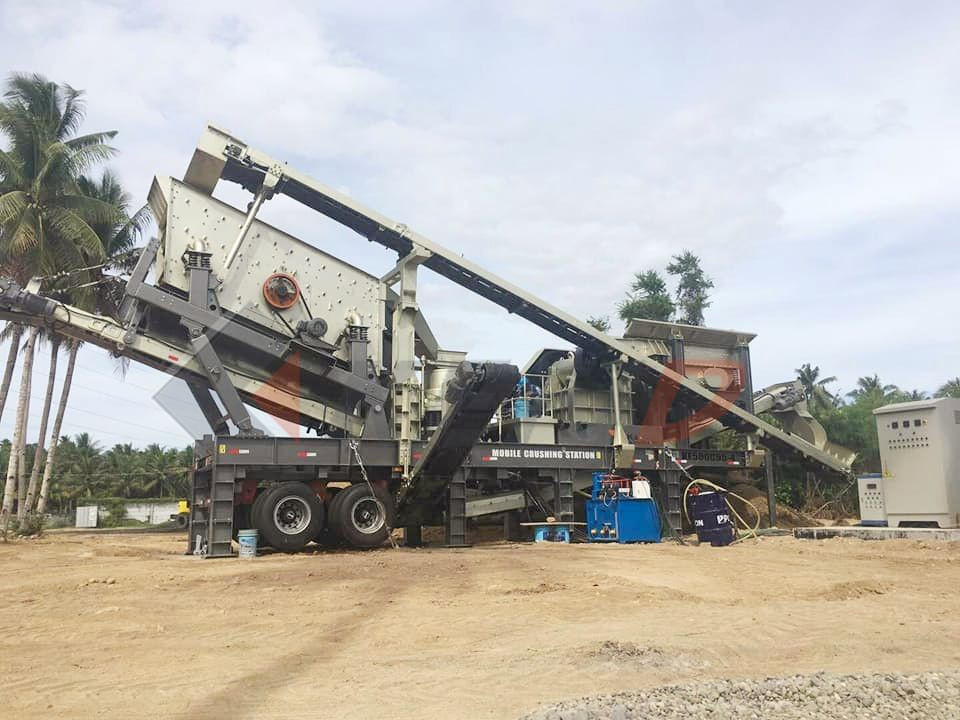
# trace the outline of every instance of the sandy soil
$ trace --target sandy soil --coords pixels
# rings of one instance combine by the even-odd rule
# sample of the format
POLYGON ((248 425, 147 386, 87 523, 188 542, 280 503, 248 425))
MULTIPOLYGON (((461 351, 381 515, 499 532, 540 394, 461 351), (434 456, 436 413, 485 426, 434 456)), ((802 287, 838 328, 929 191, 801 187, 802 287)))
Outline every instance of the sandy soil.
POLYGON ((0 546, 0 717, 23 718, 514 718, 542 703, 574 696, 712 677, 747 677, 823 670, 844 672, 960 669, 960 619, 956 595, 960 577, 960 545, 897 541, 869 543, 855 540, 799 541, 783 536, 721 549, 689 546, 487 545, 464 550, 437 549, 265 556, 254 560, 202 560, 184 556, 182 535, 54 535, 0 546))

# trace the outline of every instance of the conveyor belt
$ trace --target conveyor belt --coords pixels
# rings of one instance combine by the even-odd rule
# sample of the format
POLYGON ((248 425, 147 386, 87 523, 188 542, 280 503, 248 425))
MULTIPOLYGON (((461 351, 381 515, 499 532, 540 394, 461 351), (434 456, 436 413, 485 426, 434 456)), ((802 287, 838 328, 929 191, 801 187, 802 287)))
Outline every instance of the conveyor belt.
POLYGON ((445 389, 446 399, 451 405, 438 428, 422 451, 422 455, 410 473, 410 479, 399 495, 398 514, 403 525, 410 521, 404 516, 429 510, 444 498, 442 491, 455 471, 460 468, 485 429, 500 403, 512 393, 519 379, 519 370, 515 365, 487 363, 476 369, 465 361, 445 389))
POLYGON ((601 359, 621 358, 633 374, 654 385, 662 383, 690 413, 708 413, 726 426, 759 434, 764 443, 780 449, 794 450, 831 470, 848 474, 849 467, 802 439, 782 431, 673 370, 634 350, 630 346, 595 329, 586 323, 530 294, 397 222, 363 206, 341 193, 278 161, 211 126, 201 139, 185 179, 189 183, 212 192, 218 178, 239 183, 253 193, 260 188, 267 173, 281 176, 275 190, 292 198, 366 237, 405 256, 417 246, 432 255, 423 265, 601 359))

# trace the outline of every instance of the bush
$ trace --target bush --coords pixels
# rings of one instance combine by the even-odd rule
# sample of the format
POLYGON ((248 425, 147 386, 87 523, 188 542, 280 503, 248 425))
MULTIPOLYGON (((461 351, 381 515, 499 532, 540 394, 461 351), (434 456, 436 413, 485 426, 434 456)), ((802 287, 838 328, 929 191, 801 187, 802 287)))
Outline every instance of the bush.
POLYGON ((117 499, 111 499, 103 502, 102 506, 106 511, 106 517, 101 521, 97 522, 104 527, 119 527, 126 524, 126 504, 123 500, 117 499))
POLYGON ((67 516, 51 515, 47 515, 44 519, 44 527, 47 529, 51 529, 73 527, 75 526, 75 519, 67 516))
POLYGON ((18 521, 14 521, 10 524, 14 529, 15 534, 25 537, 30 536, 38 536, 42 534, 45 525, 43 516, 36 513, 28 513, 22 522, 18 521))

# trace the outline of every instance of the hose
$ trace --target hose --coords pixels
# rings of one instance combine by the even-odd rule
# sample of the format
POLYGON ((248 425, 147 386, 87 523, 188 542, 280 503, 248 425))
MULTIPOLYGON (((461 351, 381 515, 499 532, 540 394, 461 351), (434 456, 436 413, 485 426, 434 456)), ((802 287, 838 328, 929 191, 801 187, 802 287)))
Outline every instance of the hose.
POLYGON ((753 537, 758 538, 758 534, 761 517, 759 512, 753 504, 745 498, 705 479, 694 479, 684 466, 670 450, 665 447, 666 455, 690 481, 686 487, 682 497, 683 514, 689 524, 690 520, 687 510, 687 498, 691 487, 696 484, 707 486, 721 493, 727 506, 736 519, 740 521, 747 533, 736 539, 734 543, 753 537), (752 528, 733 507, 727 498, 728 494, 741 500, 753 510, 757 517, 756 523, 752 528))
POLYGON ((738 537, 735 543, 753 537, 759 537, 758 533, 761 520, 761 514, 752 503, 741 495, 732 492, 710 481, 703 479, 691 479, 683 494, 683 508, 685 517, 689 524, 690 520, 687 510, 687 499, 691 486, 698 485, 709 487, 721 493, 727 506, 736 519, 741 523, 747 534, 740 534, 738 529, 738 537), (756 517, 756 523, 751 527, 737 511, 727 499, 728 495, 739 499, 753 510, 756 517))

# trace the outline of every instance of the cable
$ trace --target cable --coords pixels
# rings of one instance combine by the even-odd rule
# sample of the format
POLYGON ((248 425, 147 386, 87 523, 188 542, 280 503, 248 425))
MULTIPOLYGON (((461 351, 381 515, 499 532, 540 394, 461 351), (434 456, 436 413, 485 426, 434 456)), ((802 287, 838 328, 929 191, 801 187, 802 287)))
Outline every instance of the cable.
POLYGON ((693 479, 687 486, 683 495, 683 504, 684 514, 688 521, 690 520, 687 510, 687 496, 692 485, 704 485, 713 489, 721 493, 726 504, 732 513, 748 532, 733 542, 739 542, 747 539, 751 537, 758 537, 759 526, 761 521, 760 513, 752 503, 745 498, 722 487, 710 481, 703 479, 693 479), (752 527, 748 524, 727 499, 727 495, 737 498, 752 509, 757 517, 756 524, 752 527))
POLYGON ((152 439, 147 439, 105 430, 95 427, 88 426, 83 424, 72 421, 64 420, 63 424, 68 426, 85 430, 97 433, 110 435, 129 441, 134 441, 141 442, 147 445, 153 444, 152 439))
POLYGON ((664 449, 666 454, 690 481, 686 487, 682 496, 682 503, 684 516, 689 524, 690 519, 687 509, 687 499, 690 488, 694 485, 705 485, 721 493, 725 503, 730 511, 742 525, 747 534, 737 538, 734 543, 742 541, 752 537, 759 537, 758 534, 761 517, 759 510, 748 500, 742 496, 732 492, 708 480, 694 478, 666 446, 664 449), (743 518, 732 505, 727 498, 728 495, 738 499, 751 508, 757 517, 756 524, 752 527, 743 518))
POLYGON ((665 510, 656 494, 651 494, 661 520, 661 533, 664 527, 666 527, 668 531, 667 535, 680 545, 686 545, 686 541, 682 538, 682 533, 674 529, 670 523, 665 510))
MULTIPOLYGON (((132 425, 163 434, 173 435, 177 436, 178 434, 171 431, 162 429, 154 426, 145 425, 127 420, 118 421, 115 417, 98 413, 73 406, 68 408, 75 412, 79 412, 110 420, 121 422, 127 425, 132 425)), ((45 400, 45 397, 31 393, 30 399, 40 401, 45 400)))

